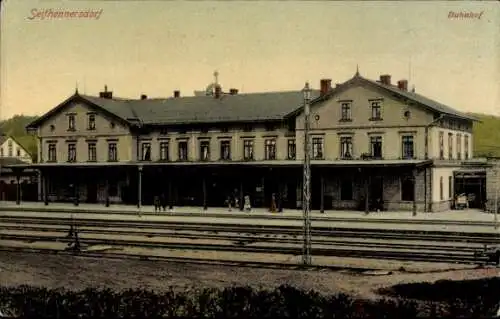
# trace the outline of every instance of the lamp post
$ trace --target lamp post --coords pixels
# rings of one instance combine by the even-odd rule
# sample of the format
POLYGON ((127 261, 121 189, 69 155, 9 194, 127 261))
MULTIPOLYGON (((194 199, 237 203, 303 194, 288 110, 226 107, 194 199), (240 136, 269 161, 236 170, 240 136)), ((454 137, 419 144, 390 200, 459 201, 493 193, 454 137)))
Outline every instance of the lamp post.
POLYGON ((302 200, 304 225, 304 233, 303 237, 304 241, 303 246, 303 265, 311 265, 311 232, 310 209, 311 190, 310 185, 311 174, 310 167, 310 141, 309 137, 310 123, 310 109, 311 91, 309 87, 309 83, 306 82, 303 92, 304 98, 304 152, 303 175, 303 196, 302 200))
POLYGON ((494 229, 498 229, 498 195, 499 171, 498 173, 499 166, 498 161, 495 166, 495 188, 494 207, 494 229))

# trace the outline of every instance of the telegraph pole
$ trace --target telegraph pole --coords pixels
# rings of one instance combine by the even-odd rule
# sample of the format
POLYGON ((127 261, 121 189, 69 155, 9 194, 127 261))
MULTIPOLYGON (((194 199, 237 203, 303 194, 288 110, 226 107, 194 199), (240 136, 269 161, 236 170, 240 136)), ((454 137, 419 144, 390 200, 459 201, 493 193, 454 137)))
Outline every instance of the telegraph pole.
POLYGON ((303 176, 303 202, 302 204, 303 208, 304 230, 303 240, 304 238, 303 249, 303 265, 311 265, 311 232, 310 209, 311 190, 310 183, 311 176, 310 159, 310 141, 309 137, 310 125, 310 106, 311 92, 308 81, 306 83, 303 90, 304 98, 304 113, 305 117, 304 122, 304 153, 303 176))

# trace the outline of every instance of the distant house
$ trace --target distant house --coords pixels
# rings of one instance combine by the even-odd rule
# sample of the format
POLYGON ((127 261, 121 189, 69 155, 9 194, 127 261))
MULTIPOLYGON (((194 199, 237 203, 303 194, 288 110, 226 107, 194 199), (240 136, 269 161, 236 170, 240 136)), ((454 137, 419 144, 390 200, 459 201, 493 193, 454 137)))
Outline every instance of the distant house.
POLYGON ((32 163, 32 157, 28 151, 19 143, 11 136, 4 134, 0 133, 0 158, 15 158, 25 163, 32 163))

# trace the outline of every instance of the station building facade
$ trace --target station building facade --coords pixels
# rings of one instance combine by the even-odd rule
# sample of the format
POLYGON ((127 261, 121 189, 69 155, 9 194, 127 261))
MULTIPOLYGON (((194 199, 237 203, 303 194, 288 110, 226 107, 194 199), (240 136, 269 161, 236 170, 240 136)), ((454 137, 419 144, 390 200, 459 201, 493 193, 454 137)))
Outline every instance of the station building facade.
MULTIPOLYGON (((152 205, 154 195, 164 195, 170 205, 209 206, 224 206, 228 196, 250 196, 253 207, 269 207, 273 194, 278 201, 278 208, 301 208, 302 198, 302 164, 304 156, 304 100, 302 91, 255 93, 240 94, 235 88, 226 93, 216 82, 205 96, 183 96, 177 91, 170 98, 156 99, 143 95, 136 99, 116 98, 107 88, 97 96, 82 95, 77 92, 29 125, 27 129, 38 137, 38 162, 30 165, 40 171, 40 199, 47 202, 66 201, 113 204, 152 205)), ((370 210, 378 207, 384 210, 442 211, 450 208, 454 197, 454 176, 473 155, 472 117, 409 90, 406 79, 393 84, 390 75, 383 75, 377 80, 366 79, 357 72, 352 78, 333 87, 329 79, 320 80, 320 89, 312 91, 310 127, 312 186, 312 208, 316 210, 370 210)))

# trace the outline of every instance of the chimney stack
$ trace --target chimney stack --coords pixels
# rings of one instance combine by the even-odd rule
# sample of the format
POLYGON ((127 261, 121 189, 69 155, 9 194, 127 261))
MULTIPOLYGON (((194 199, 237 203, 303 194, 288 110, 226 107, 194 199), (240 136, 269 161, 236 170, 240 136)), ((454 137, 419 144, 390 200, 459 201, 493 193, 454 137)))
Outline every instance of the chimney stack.
POLYGON ((399 89, 404 91, 408 91, 408 81, 403 79, 404 80, 399 80, 398 83, 398 87, 399 89))
POLYGON ((232 88, 230 90, 230 95, 237 95, 238 93, 238 89, 232 88))
POLYGON ((140 100, 144 100, 147 99, 147 95, 143 94, 142 94, 140 98, 142 99, 140 100))
POLYGON ((222 93, 222 89, 221 86, 217 85, 215 87, 215 98, 220 98, 222 93))
POLYGON ((320 95, 323 96, 330 92, 331 88, 331 79, 321 79, 320 82, 320 95))
POLYGON ((180 96, 180 91, 179 90, 175 90, 174 93, 174 98, 179 98, 180 96))
POLYGON ((104 90, 104 91, 99 93, 99 97, 101 98, 112 99, 112 91, 108 91, 107 89, 107 85, 105 85, 104 90))
POLYGON ((383 84, 387 85, 391 85, 391 75, 385 74, 387 75, 380 75, 380 82, 383 84))

